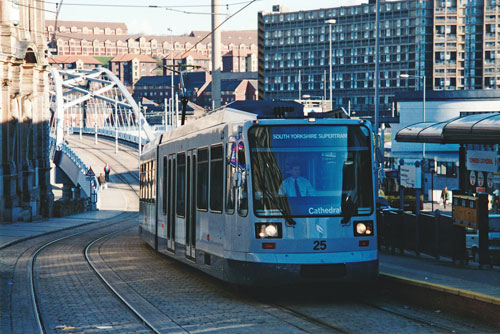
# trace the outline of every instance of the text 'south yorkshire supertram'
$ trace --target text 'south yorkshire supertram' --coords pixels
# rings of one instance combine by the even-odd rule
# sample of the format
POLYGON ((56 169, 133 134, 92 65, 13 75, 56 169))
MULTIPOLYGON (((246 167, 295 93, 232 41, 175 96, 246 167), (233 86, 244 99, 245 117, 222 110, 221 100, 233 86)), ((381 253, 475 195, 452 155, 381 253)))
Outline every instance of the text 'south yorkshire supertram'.
POLYGON ((184 262, 225 281, 246 285, 272 285, 314 281, 372 281, 378 274, 378 258, 371 125, 363 120, 313 116, 304 117, 301 105, 294 102, 241 101, 236 102, 167 133, 145 147, 141 156, 140 179, 140 236, 156 250, 184 262))

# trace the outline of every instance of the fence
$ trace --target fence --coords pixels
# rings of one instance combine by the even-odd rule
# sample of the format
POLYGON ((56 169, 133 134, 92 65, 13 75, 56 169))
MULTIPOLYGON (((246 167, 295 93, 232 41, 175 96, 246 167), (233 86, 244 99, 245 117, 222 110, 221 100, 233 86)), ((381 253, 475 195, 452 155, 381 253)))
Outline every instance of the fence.
POLYGON ((433 256, 437 259, 441 256, 452 258, 455 261, 467 262, 468 258, 466 247, 465 232, 465 228, 452 223, 452 219, 450 216, 442 215, 437 210, 435 215, 424 213, 418 215, 406 212, 384 211, 378 213, 378 224, 379 246, 389 250, 394 254, 397 250, 401 252, 405 250, 413 251, 418 255, 422 253, 433 256))

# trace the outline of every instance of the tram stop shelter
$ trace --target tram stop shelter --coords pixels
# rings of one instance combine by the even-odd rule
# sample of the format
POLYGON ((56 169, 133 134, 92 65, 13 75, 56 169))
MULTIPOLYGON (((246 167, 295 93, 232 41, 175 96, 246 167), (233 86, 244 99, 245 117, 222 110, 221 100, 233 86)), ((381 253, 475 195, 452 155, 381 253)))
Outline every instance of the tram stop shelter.
POLYGON ((429 143, 446 144, 459 144, 459 187, 463 192, 466 188, 467 181, 466 158, 466 144, 472 144, 493 145, 500 144, 500 112, 493 112, 483 113, 478 112, 462 117, 453 118, 447 121, 439 122, 423 122, 412 124, 401 129, 396 133, 395 140, 399 142, 429 143))

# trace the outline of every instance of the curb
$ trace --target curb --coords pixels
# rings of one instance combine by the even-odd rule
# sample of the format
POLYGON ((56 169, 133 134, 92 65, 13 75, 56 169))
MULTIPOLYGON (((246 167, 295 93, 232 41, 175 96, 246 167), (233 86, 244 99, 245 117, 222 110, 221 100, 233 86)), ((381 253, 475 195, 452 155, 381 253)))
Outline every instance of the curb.
POLYGON ((443 310, 463 316, 483 321, 500 328, 500 298, 466 290, 433 283, 408 278, 381 272, 379 276, 379 280, 382 286, 393 296, 400 299, 405 302, 411 302, 430 309, 443 310))

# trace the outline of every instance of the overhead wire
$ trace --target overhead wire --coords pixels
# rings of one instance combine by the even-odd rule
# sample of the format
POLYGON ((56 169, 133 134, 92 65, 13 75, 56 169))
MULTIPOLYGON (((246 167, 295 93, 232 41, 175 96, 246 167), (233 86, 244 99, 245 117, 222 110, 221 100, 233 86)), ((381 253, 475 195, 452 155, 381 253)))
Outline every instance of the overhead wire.
MULTIPOLYGON (((208 12, 198 12, 182 10, 176 8, 200 8, 209 7, 212 5, 134 5, 114 4, 92 3, 65 3, 65 6, 93 7, 101 7, 124 8, 164 9, 166 10, 192 15, 212 15, 208 12)), ((56 5, 56 10, 51 10, 49 9, 32 6, 28 4, 21 4, 14 0, 0 0, 3 1, 7 1, 20 6, 51 13, 58 15, 61 6, 59 2, 55 2, 40 0, 32 0, 35 2, 43 3, 45 4, 56 5)), ((255 0, 251 1, 242 1, 231 3, 222 4, 217 6, 223 7, 234 6, 244 4, 248 4, 249 2, 262 1, 264 0, 255 0)))

